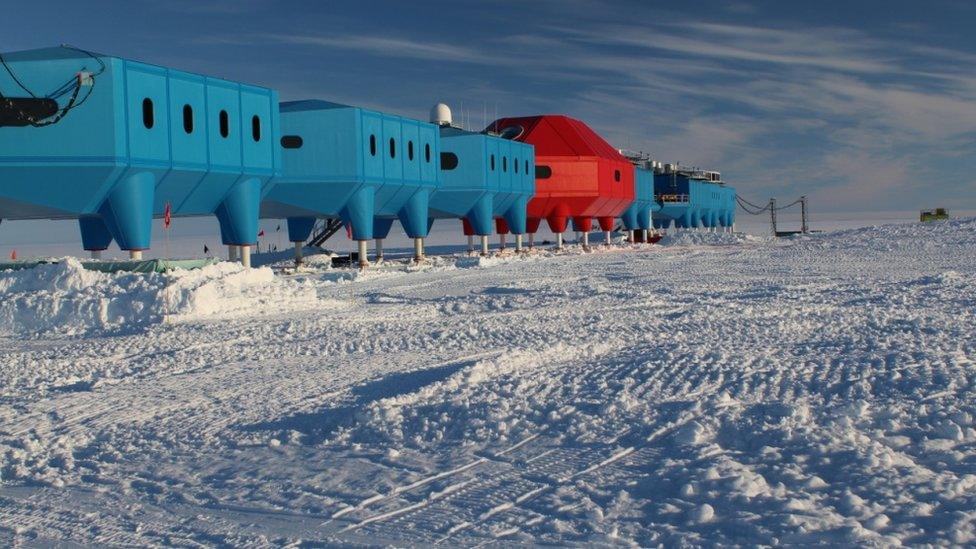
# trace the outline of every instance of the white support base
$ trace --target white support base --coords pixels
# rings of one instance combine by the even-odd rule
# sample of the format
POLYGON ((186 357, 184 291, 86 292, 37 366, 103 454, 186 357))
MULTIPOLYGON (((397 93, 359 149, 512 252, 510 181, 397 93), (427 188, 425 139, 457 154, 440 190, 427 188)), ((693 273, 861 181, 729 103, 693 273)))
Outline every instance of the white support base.
POLYGON ((414 260, 419 263, 424 260, 424 238, 420 237, 414 239, 414 260))
POLYGON ((474 238, 472 235, 468 235, 467 240, 468 254, 473 254, 474 252, 474 238))
POLYGON ((481 255, 486 257, 489 253, 489 239, 488 235, 481 235, 481 255))
POLYGON ((360 269, 366 269, 369 265, 367 253, 368 253, 368 242, 364 240, 357 241, 358 245, 358 260, 360 269))
POLYGON ((505 250, 506 246, 506 235, 504 234, 500 234, 499 237, 500 249, 501 251, 505 250))
POLYGON ((296 265, 302 264, 303 260, 303 242, 297 241, 292 244, 294 244, 294 260, 296 265))
POLYGON ((534 238, 534 233, 529 233, 529 242, 528 244, 529 248, 534 248, 534 243, 535 245, 534 238))
POLYGON ((605 231, 605 245, 609 247, 610 245, 611 247, 612 240, 610 231, 605 231))
POLYGON ((141 250, 130 250, 129 252, 129 256, 131 260, 142 260, 143 258, 143 251, 141 250))
POLYGON ((377 262, 382 261, 384 256, 383 247, 383 239, 376 238, 375 241, 375 259, 377 262))
POLYGON ((589 249, 589 233, 587 232, 583 232, 582 235, 582 244, 584 249, 589 249))
POLYGON ((91 250, 90 253, 91 259, 95 260, 99 260, 102 259, 102 250, 91 250))
POLYGON ((515 250, 518 254, 519 253, 523 251, 523 236, 522 234, 518 234, 516 235, 515 236, 515 250))
POLYGON ((245 245, 240 247, 240 258, 242 266, 246 268, 251 268, 251 246, 245 245))
POLYGON ((239 255, 239 247, 234 245, 228 245, 228 260, 232 262, 238 261, 239 255))
POLYGON ((563 247, 563 234, 559 232, 556 236, 556 249, 560 251, 563 247))

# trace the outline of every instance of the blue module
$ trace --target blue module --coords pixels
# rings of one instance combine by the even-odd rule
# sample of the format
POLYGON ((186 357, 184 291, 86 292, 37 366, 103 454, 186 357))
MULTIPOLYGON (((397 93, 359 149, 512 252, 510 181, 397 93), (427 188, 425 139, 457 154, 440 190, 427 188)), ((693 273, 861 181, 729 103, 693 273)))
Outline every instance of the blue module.
POLYGON ((483 133, 475 133, 444 125, 440 130, 442 154, 440 177, 441 185, 431 198, 430 209, 431 219, 465 219, 477 235, 491 235, 493 218, 503 219, 507 229, 516 234, 525 233, 527 203, 535 193, 534 158, 534 146, 483 133))
POLYGON ((428 204, 431 193, 437 188, 440 162, 440 139, 435 125, 366 109, 317 100, 281 103, 282 145, 282 176, 278 178, 261 205, 261 217, 286 217, 291 242, 303 242, 309 238, 316 217, 339 218, 350 227, 353 239, 361 241, 385 237, 395 219, 399 219, 408 235, 413 238, 425 238, 428 232, 428 204))
POLYGON ((694 170, 667 169, 654 173, 654 193, 656 202, 660 205, 660 211, 654 214, 654 228, 669 228, 673 221, 675 228, 722 227, 731 227, 734 220, 735 190, 720 183, 717 173, 694 170))
POLYGON ((630 231, 641 229, 651 230, 652 226, 652 211, 655 207, 654 192, 654 175, 652 171, 635 166, 635 200, 627 210, 621 215, 621 219, 626 229, 630 231))
POLYGON ((217 215, 225 245, 250 245, 257 241, 258 208, 263 190, 279 169, 277 93, 271 89, 255 87, 66 47, 57 47, 2 55, 10 71, 0 71, 0 155, 0 219, 78 218, 85 250, 103 250, 114 238, 121 249, 136 252, 150 248, 151 218, 162 215, 168 206, 173 216, 217 215))

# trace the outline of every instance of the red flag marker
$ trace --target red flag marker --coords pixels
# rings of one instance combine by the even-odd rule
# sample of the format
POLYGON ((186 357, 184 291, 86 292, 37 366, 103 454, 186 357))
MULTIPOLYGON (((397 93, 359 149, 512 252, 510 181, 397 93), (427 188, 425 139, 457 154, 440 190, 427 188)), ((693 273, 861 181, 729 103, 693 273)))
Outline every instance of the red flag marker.
POLYGON ((263 237, 265 235, 265 231, 262 229, 261 229, 258 234, 258 237, 263 237))
POLYGON ((13 250, 11 253, 10 259, 13 260, 17 260, 17 254, 16 250, 13 250))
POLYGON ((164 228, 168 229, 171 224, 171 205, 168 201, 165 205, 164 210, 163 218, 164 222, 164 228))

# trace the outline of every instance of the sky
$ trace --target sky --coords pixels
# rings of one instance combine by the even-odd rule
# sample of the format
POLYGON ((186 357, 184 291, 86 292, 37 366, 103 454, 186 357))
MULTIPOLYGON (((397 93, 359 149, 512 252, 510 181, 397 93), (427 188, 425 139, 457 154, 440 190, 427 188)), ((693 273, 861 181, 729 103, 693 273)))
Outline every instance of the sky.
POLYGON ((0 20, 0 52, 67 43, 95 51, 276 88, 284 100, 320 98, 426 119, 431 105, 441 100, 452 106, 456 120, 476 129, 497 116, 564 113, 587 122, 616 147, 645 151, 656 159, 717 170, 746 198, 757 203, 775 195, 780 203, 807 194, 813 211, 913 210, 941 206, 964 211, 976 207, 976 3, 960 0, 929 1, 771 2, 691 0, 681 2, 503 1, 397 2, 132 0, 125 2, 51 0, 19 3, 0 20))

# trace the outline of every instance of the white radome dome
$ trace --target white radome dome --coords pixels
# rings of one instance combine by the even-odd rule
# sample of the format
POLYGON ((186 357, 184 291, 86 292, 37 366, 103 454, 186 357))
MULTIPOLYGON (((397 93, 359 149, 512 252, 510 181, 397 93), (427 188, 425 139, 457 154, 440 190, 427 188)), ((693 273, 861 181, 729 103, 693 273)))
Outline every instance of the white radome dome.
POLYGON ((430 116, 430 122, 439 126, 450 125, 452 124, 452 116, 450 108, 445 103, 438 103, 431 109, 430 116))

